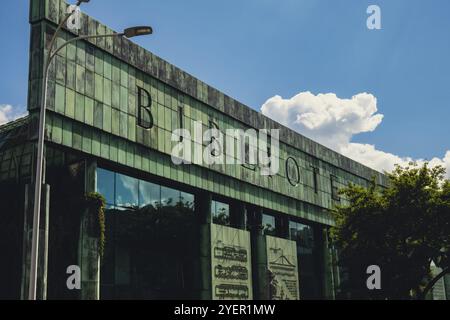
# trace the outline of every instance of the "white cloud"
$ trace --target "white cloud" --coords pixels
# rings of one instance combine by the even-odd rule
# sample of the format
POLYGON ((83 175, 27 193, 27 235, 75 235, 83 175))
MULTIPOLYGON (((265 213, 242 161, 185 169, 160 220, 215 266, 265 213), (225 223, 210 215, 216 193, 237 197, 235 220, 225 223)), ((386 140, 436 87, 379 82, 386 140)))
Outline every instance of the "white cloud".
POLYGON ((12 106, 10 105, 0 105, 0 125, 6 123, 10 121, 10 115, 12 110, 12 106))
POLYGON ((8 104, 0 104, 0 125, 4 124, 8 122, 13 121, 19 118, 24 116, 26 113, 19 112, 24 110, 19 110, 8 104))
MULTIPOLYGON (((350 99, 341 99, 332 93, 315 95, 310 92, 302 92, 289 99, 284 99, 278 95, 267 100, 261 108, 263 114, 312 139, 326 146, 374 169, 381 171, 391 171, 396 163, 404 165, 412 161, 423 163, 425 159, 415 159, 408 157, 402 157, 376 149, 374 145, 355 143, 351 143, 353 136, 361 133, 374 131, 382 121, 384 116, 378 113, 377 100, 372 94, 364 93, 357 94, 350 99)), ((434 158, 428 161, 432 165, 443 165, 447 170, 447 176, 450 177, 450 150, 443 158, 434 158)))

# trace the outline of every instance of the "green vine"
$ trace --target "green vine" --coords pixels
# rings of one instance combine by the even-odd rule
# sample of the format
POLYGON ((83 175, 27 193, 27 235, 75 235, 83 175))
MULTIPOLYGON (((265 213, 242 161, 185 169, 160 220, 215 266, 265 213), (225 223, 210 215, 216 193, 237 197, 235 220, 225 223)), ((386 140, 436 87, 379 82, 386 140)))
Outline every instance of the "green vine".
POLYGON ((106 234, 106 224, 105 215, 106 201, 104 197, 100 194, 95 192, 93 192, 86 195, 86 200, 88 209, 90 213, 94 213, 97 215, 96 232, 98 235, 99 240, 99 244, 98 248, 100 257, 103 258, 104 254, 106 239, 105 232, 106 234))

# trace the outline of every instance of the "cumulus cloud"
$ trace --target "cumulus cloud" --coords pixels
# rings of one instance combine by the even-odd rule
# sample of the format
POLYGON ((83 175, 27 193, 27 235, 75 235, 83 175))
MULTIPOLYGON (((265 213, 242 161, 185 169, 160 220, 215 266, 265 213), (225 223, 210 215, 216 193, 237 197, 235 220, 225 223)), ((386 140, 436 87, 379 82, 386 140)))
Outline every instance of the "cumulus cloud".
MULTIPOLYGON (((361 93, 354 96, 350 99, 342 99, 331 93, 314 95, 310 92, 302 92, 289 99, 284 99, 278 95, 267 100, 261 108, 263 114, 300 133, 330 148, 372 168, 381 171, 391 171, 395 164, 405 165, 412 161, 422 164, 427 160, 421 159, 414 159, 410 157, 402 157, 376 149, 375 145, 352 143, 352 138, 359 133, 372 132, 381 124, 384 116, 378 112, 376 97, 368 93, 361 93)), ((447 176, 450 177, 450 150, 443 158, 434 158, 428 161, 432 165, 443 165, 447 170, 447 176)))
POLYGON ((12 106, 10 105, 0 105, 0 125, 6 123, 10 121, 10 115, 12 111, 12 106))
POLYGON ((6 104, 0 104, 0 125, 4 124, 11 121, 15 120, 25 115, 24 113, 20 113, 18 109, 13 107, 12 105, 6 104))

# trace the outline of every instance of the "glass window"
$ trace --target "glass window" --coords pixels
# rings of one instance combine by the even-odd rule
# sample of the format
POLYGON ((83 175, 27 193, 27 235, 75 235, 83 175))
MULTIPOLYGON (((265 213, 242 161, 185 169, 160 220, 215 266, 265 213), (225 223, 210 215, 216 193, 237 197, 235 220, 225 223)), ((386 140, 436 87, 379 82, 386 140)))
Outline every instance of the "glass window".
POLYGON ((181 193, 180 200, 182 205, 185 207, 190 209, 194 209, 194 195, 188 193, 182 192, 181 193))
POLYGON ((171 188, 165 187, 161 187, 161 202, 162 206, 176 206, 180 201, 180 191, 171 188))
POLYGON ((276 220, 274 216, 266 214, 263 214, 262 217, 262 222, 263 234, 268 235, 275 235, 276 227, 276 220))
MULTIPOLYGON (((129 209, 109 209, 105 211, 106 223, 106 236, 105 255, 101 264, 101 298, 105 300, 128 300, 132 299, 145 300, 191 300, 199 296, 197 281, 195 275, 198 267, 199 255, 199 240, 196 227, 198 222, 193 211, 177 206, 160 206, 155 211, 150 204, 146 207, 129 209)), ((145 193, 144 202, 152 202, 154 197, 146 195, 156 194, 155 190, 160 190, 153 185, 139 182, 139 194, 145 193)), ((173 193, 173 189, 165 188, 164 194, 168 194, 173 193)))
POLYGON ((212 201, 211 207, 213 223, 223 225, 229 225, 230 223, 230 212, 229 205, 227 204, 216 201, 212 201))
POLYGON ((102 169, 99 168, 97 171, 97 192, 103 195, 105 197, 107 205, 114 205, 115 203, 114 198, 115 174, 112 172, 102 169))
POLYGON ((161 188, 159 185, 144 181, 139 181, 139 207, 141 208, 149 206, 154 206, 152 207, 157 208, 160 206, 161 196, 161 188))
POLYGON ((138 180, 134 178, 125 175, 117 174, 116 177, 116 204, 117 206, 129 208, 138 207, 138 180))
POLYGON ((124 175, 98 168, 97 173, 97 191, 104 196, 108 205, 113 207, 132 208, 136 209, 151 206, 155 208, 160 208, 163 206, 175 206, 180 205, 192 210, 194 209, 195 199, 194 195, 174 189, 162 186, 149 182, 137 179, 124 175))
POLYGON ((300 293, 302 299, 319 299, 322 297, 321 288, 321 278, 319 270, 322 268, 322 263, 320 257, 320 251, 316 249, 316 245, 314 237, 314 227, 291 221, 289 222, 290 240, 296 241, 297 245, 297 255, 299 267, 300 293))
POLYGON ((289 225, 290 233, 290 238, 295 241, 303 248, 308 248, 312 249, 314 246, 314 241, 313 228, 309 226, 301 224, 296 222, 290 221, 289 225))
POLYGON ((197 223, 194 210, 194 195, 127 176, 98 169, 98 190, 107 196, 112 205, 105 211, 106 221, 106 242, 104 263, 102 263, 101 294, 103 299, 191 299, 197 297, 195 277, 186 277, 196 271, 198 258, 198 246, 195 227, 197 223))

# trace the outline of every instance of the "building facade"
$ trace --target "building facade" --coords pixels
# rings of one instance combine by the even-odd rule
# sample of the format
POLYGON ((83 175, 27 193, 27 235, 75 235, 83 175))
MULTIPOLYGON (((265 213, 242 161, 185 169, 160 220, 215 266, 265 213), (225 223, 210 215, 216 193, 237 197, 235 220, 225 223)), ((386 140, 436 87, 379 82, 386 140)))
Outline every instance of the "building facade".
MULTIPOLYGON (((58 54, 50 69, 47 103, 45 182, 42 210, 39 259, 39 297, 52 299, 332 299, 336 297, 340 273, 333 262, 337 257, 328 235, 333 218, 330 212, 335 205, 345 203, 337 191, 349 183, 367 186, 374 177, 379 185, 386 185, 385 176, 298 134, 242 104, 124 38, 107 38, 73 43, 58 54), (224 132, 228 129, 280 129, 279 173, 272 176, 263 176, 259 165, 199 164, 175 165, 171 158, 173 130, 182 128, 192 131, 196 121, 201 122, 203 129, 214 128, 224 132), (86 194, 100 192, 106 199, 105 243, 103 252, 95 214, 86 205, 86 194), (79 266, 81 273, 81 289, 70 290, 67 285, 69 266, 79 266)), ((24 298, 28 284, 29 254, 31 241, 32 185, 44 57, 51 37, 68 4, 61 0, 30 0, 31 37, 27 117, 0 127, 0 215, 4 223, 0 226, 1 248, 5 255, 0 274, 0 295, 5 298, 24 298)), ((81 29, 77 31, 64 30, 58 40, 59 44, 78 35, 97 35, 113 33, 108 27, 83 14, 81 18, 81 29)))

